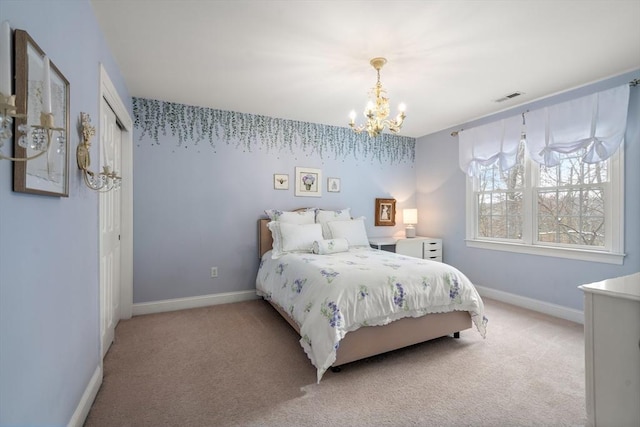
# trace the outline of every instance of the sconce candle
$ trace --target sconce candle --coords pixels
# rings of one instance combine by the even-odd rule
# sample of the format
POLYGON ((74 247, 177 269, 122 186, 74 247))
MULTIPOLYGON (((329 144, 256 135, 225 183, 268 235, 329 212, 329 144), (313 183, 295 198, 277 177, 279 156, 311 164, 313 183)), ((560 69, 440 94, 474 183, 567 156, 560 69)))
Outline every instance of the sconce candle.
POLYGON ((10 42, 11 32, 9 22, 5 20, 2 24, 0 31, 0 91, 5 97, 9 97, 12 93, 11 88, 11 40, 10 42))
POLYGON ((50 66, 50 62, 48 56, 44 56, 44 63, 43 82, 44 86, 43 95, 43 113, 48 113, 49 115, 52 111, 51 96, 51 89, 50 66))

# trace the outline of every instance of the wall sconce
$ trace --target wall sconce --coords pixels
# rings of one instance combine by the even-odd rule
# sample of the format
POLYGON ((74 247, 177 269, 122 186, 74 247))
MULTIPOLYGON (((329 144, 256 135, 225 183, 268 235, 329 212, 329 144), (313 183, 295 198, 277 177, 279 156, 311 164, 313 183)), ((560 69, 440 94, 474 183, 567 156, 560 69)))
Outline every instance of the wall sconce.
POLYGON ((103 166, 103 171, 98 173, 89 170, 90 164, 90 155, 91 139, 95 134, 95 128, 91 124, 91 120, 89 114, 81 112, 81 141, 77 147, 76 158, 79 169, 83 171, 84 182, 90 189, 102 192, 107 192, 114 189, 120 188, 122 179, 116 171, 112 171, 109 165, 103 166))
MULTIPOLYGON (((43 111, 40 116, 40 125, 33 125, 31 141, 27 138, 28 128, 25 124, 18 126, 18 131, 23 134, 18 140, 18 145, 23 148, 29 148, 39 152, 31 156, 19 157, 4 156, 0 151, 0 159, 22 162, 35 159, 46 153, 49 149, 54 132, 61 132, 56 139, 59 143, 64 144, 64 128, 55 127, 53 114, 51 112, 51 97, 50 64, 46 55, 44 59, 43 96, 44 100, 43 111)), ((4 146, 5 140, 9 140, 13 135, 12 129, 13 119, 26 117, 26 114, 17 114, 15 102, 16 96, 11 92, 11 29, 8 21, 3 21, 0 27, 0 71, 0 149, 4 146)))
POLYGON ((414 226, 418 223, 418 214, 417 209, 413 208, 411 209, 403 209, 403 221, 406 226, 405 232, 407 238, 414 238, 416 235, 416 230, 414 226))

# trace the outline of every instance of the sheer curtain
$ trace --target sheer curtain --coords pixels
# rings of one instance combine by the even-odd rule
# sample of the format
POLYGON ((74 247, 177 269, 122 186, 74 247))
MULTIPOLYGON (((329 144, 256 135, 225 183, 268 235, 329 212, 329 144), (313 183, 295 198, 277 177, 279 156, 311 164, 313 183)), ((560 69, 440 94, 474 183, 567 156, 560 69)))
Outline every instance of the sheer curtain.
POLYGON ((582 161, 589 163, 596 163, 607 159, 616 151, 623 141, 625 132, 629 98, 629 85, 619 87, 526 113, 526 145, 531 158, 536 162, 548 166, 554 166, 558 164, 560 153, 571 153, 583 148, 587 149, 582 161))
POLYGON ((521 117, 517 116, 458 132, 460 145, 459 158, 459 164, 462 170, 470 176, 478 176, 480 166, 490 166, 497 162, 502 170, 508 170, 516 164, 517 152, 523 126, 521 117))
POLYGON ((469 176, 477 176, 480 166, 488 166, 498 162, 503 171, 515 166, 518 145, 522 131, 526 130, 526 146, 531 158, 536 162, 548 166, 554 166, 559 162, 559 153, 571 153, 583 148, 587 148, 583 161, 587 163, 596 163, 607 159, 616 151, 623 141, 626 125, 629 97, 629 85, 618 87, 540 109, 525 113, 526 123, 524 127, 521 116, 512 117, 459 132, 459 163, 462 170, 469 176))

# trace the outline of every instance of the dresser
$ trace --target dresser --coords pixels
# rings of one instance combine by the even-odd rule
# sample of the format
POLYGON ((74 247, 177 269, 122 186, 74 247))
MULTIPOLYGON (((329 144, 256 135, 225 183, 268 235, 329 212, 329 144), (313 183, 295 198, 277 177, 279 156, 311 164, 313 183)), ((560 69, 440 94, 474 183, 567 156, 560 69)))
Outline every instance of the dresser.
POLYGON ((442 262, 442 239, 421 236, 417 236, 413 238, 399 237, 372 237, 368 239, 371 246, 377 249, 388 250, 402 255, 442 262))
POLYGON ((578 286, 584 293, 585 335, 586 407, 589 426, 640 426, 640 272, 631 275, 578 286))

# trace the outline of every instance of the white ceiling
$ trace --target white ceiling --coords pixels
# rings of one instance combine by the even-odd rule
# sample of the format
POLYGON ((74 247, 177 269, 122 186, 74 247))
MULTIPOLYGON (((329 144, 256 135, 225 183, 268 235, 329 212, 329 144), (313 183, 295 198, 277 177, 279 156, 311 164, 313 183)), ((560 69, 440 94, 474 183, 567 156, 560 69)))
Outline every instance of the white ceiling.
POLYGON ((640 68, 640 0, 572 1, 568 0, 456 1, 325 1, 92 0, 96 15, 132 96, 338 126, 347 126, 349 112, 355 108, 361 120, 369 89, 376 83, 375 70, 368 64, 371 57, 382 56, 389 60, 381 72, 381 80, 390 98, 393 115, 400 101, 407 105, 407 117, 401 135, 418 137, 565 90, 640 68), (498 104, 495 100, 518 90, 525 93, 520 97, 498 104))

